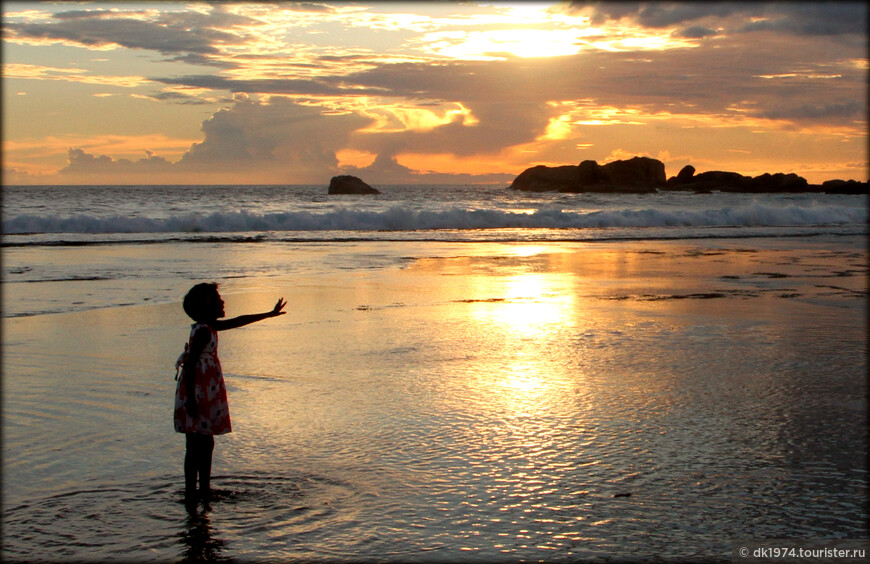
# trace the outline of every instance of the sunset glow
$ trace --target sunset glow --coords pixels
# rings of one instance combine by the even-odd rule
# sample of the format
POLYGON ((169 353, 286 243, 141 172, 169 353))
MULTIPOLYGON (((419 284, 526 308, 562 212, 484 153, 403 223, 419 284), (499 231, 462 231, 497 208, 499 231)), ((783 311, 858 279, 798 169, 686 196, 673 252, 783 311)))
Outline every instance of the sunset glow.
POLYGON ((4 4, 3 179, 6 184, 151 183, 156 177, 173 184, 218 175, 230 183, 325 183, 334 174, 356 174, 371 183, 508 183, 524 169, 537 164, 575 164, 588 158, 603 163, 617 155, 644 155, 663 159, 669 177, 688 163, 700 170, 732 170, 743 173, 796 172, 814 183, 834 178, 867 180, 867 9, 865 3, 753 3, 719 7, 707 4, 465 3, 220 3, 216 4, 50 3, 8 2, 4 4))

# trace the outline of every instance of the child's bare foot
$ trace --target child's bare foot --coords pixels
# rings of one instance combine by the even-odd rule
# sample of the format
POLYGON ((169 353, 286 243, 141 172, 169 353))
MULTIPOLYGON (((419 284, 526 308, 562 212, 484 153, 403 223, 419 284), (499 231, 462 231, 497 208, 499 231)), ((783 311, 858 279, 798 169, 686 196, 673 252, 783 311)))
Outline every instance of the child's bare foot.
POLYGON ((204 509, 209 510, 210 508, 210 504, 212 497, 212 493, 210 488, 206 489, 200 489, 200 497, 204 505, 204 509))
POLYGON ((184 498, 184 503, 188 513, 192 514, 196 513, 198 499, 196 493, 187 491, 186 490, 184 498))

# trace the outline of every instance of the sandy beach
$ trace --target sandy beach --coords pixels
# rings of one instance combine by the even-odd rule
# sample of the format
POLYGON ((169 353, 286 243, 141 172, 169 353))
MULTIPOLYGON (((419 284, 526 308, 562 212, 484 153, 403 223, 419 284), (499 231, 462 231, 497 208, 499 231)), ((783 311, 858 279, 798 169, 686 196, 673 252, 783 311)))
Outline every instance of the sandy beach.
POLYGON ((153 270, 153 275, 126 279, 6 284, 3 291, 4 312, 32 309, 34 303, 92 302, 101 308, 3 319, 3 559, 178 559, 204 554, 242 560, 273 559, 436 561, 663 557, 728 559, 737 538, 866 537, 867 367, 867 249, 863 237, 521 244, 408 242, 120 245, 79 249, 40 247, 3 249, 6 268, 74 259, 153 270), (227 380, 234 433, 217 439, 214 472, 218 495, 210 511, 190 517, 181 503, 183 438, 172 430, 173 366, 191 323, 180 310, 180 297, 194 281, 220 281, 228 315, 270 309, 279 296, 287 298, 289 315, 221 335, 220 354, 227 380))

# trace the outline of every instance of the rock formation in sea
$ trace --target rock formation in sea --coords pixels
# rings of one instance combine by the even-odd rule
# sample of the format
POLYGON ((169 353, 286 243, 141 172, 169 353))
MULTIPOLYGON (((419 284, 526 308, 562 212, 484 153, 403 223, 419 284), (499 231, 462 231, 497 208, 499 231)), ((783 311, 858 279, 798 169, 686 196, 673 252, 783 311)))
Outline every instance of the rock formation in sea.
POLYGON ((666 179, 664 164, 656 159, 645 157, 635 157, 628 160, 615 161, 604 165, 588 160, 576 165, 551 167, 540 165, 524 170, 511 184, 510 189, 535 192, 551 191, 570 192, 647 193, 659 190, 670 191, 690 191, 698 193, 708 193, 712 191, 759 193, 786 193, 809 192, 849 194, 868 194, 868 182, 836 180, 827 181, 821 185, 809 184, 805 178, 793 173, 765 173, 754 177, 746 176, 736 172, 718 171, 709 171, 696 174, 693 165, 687 165, 674 177, 666 179))
POLYGON ((868 194, 868 181, 861 182, 854 180, 843 180, 837 179, 823 182, 822 186, 822 192, 834 194, 868 194))
POLYGON ((666 190, 685 190, 703 193, 715 190, 726 192, 743 192, 762 193, 785 192, 802 192, 815 191, 805 179, 793 173, 786 174, 782 173, 765 173, 752 178, 735 172, 709 171, 694 175, 694 168, 687 164, 677 176, 667 180, 666 190))
POLYGON ((657 188, 665 187, 666 179, 664 165, 658 160, 646 157, 635 157, 629 160, 614 161, 603 166, 592 160, 587 160, 575 166, 571 165, 552 167, 540 165, 526 170, 517 177, 511 185, 511 189, 536 192, 550 191, 571 192, 605 192, 636 193, 655 192, 657 188))
POLYGON ((372 187, 357 177, 349 175, 341 175, 332 177, 328 189, 328 194, 380 194, 380 191, 372 187))

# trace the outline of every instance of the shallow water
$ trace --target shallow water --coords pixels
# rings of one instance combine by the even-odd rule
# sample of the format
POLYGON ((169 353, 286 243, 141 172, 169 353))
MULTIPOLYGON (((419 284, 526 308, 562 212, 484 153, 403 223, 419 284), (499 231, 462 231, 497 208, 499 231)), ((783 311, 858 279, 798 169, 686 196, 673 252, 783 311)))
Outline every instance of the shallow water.
MULTIPOLYGON (((831 241, 767 240, 524 245, 404 243, 257 245, 174 244, 161 263, 147 245, 88 249, 79 255, 82 271, 125 254, 128 268, 149 271, 130 282, 82 281, 81 293, 133 304, 6 318, 3 327, 3 558, 178 560, 203 556, 241 560, 515 561, 625 558, 728 559, 739 538, 867 538, 867 254, 861 239, 831 241), (217 440, 211 509, 189 516, 181 502, 183 438, 171 430, 172 368, 189 324, 172 299, 211 270, 218 272, 229 315, 268 310, 280 294, 290 301, 290 315, 221 335, 220 353, 227 380, 234 432, 217 440), (251 275, 236 272, 243 253, 251 275)), ((25 255, 35 272, 59 250, 47 248, 25 255)), ((27 291, 4 292, 4 305, 27 309, 27 291)), ((6 268, 23 259, 18 250, 4 250, 6 268)), ((63 303, 63 283, 26 285, 52 288, 63 303)))

